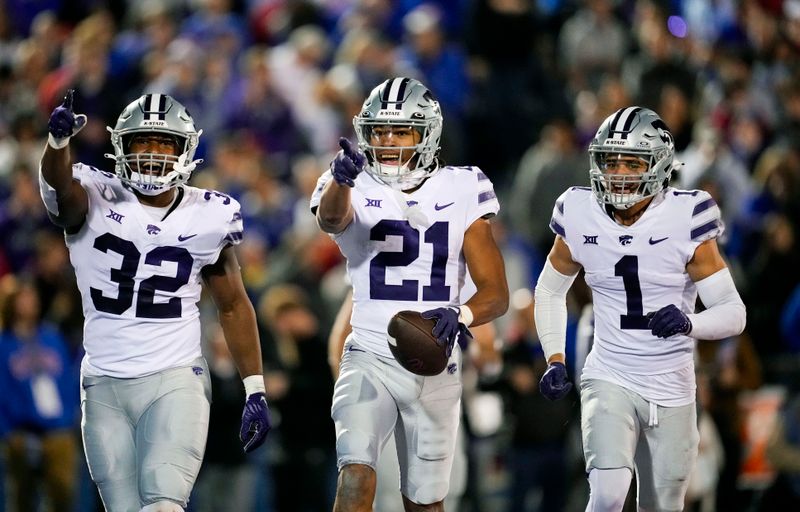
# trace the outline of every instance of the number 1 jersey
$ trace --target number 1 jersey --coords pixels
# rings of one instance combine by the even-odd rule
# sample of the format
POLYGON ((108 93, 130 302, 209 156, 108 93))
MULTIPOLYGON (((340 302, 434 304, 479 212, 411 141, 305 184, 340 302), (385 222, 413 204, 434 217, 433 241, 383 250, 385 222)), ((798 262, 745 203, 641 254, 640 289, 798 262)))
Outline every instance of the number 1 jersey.
MULTIPOLYGON (((390 318, 400 310, 423 311, 443 306, 458 305, 466 270, 462 249, 465 232, 474 221, 484 216, 497 214, 499 207, 491 181, 478 167, 442 167, 412 194, 399 192, 379 182, 366 172, 359 174, 351 193, 351 203, 355 213, 354 221, 342 232, 333 237, 347 261, 347 271, 353 287, 353 311, 351 319, 354 335, 361 346, 381 356, 392 357, 387 341, 387 328, 390 318)), ((324 186, 333 178, 328 170, 320 177, 311 201, 312 212, 317 210, 324 186)))
POLYGON ((599 204, 589 188, 573 187, 562 194, 555 203, 550 228, 565 240, 575 261, 584 266, 586 282, 592 291, 595 320, 594 344, 586 366, 595 366, 630 375, 647 375, 662 374, 682 369, 693 363, 694 339, 680 335, 665 339, 655 338, 647 327, 647 314, 673 303, 687 314, 695 311, 696 289, 685 269, 701 242, 720 236, 723 230, 719 209, 706 191, 686 191, 669 188, 655 198, 640 218, 631 226, 620 226, 599 204))
POLYGON ((155 220, 143 207, 134 193, 124 186, 115 175, 83 164, 74 164, 73 175, 87 191, 89 208, 85 222, 77 233, 65 235, 82 300, 85 319, 83 344, 86 351, 81 368, 85 374, 129 378, 150 374, 191 361, 201 355, 201 338, 198 304, 201 294, 201 268, 214 263, 225 245, 241 243, 243 227, 238 202, 223 194, 187 186, 179 187, 176 205, 164 220, 155 220))

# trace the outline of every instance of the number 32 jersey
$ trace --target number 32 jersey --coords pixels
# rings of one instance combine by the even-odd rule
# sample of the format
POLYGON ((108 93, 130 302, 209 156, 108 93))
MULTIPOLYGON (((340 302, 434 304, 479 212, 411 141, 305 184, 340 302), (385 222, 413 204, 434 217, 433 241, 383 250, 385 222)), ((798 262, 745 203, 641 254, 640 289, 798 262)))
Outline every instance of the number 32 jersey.
POLYGON ((695 311, 696 289, 685 268, 702 242, 719 236, 724 231, 719 209, 707 192, 697 190, 687 191, 668 188, 654 199, 642 216, 632 226, 622 226, 612 219, 599 204, 588 187, 573 187, 562 194, 555 204, 550 228, 565 240, 575 261, 584 266, 586 282, 592 291, 595 326, 594 344, 587 360, 587 375, 593 375, 592 368, 623 376, 650 376, 684 369, 693 364, 694 339, 680 334, 666 339, 655 338, 647 327, 647 314, 673 303, 687 314, 695 311))
MULTIPOLYGON (((466 268, 462 251, 465 232, 474 221, 484 216, 497 214, 499 207, 491 181, 478 167, 442 167, 411 195, 396 191, 363 172, 356 179, 351 194, 351 204, 355 213, 354 219, 346 229, 333 237, 347 261, 347 271, 353 287, 353 310, 351 321, 354 335, 361 346, 381 356, 392 357, 387 341, 387 325, 392 316, 400 310, 426 311, 434 308, 459 304, 460 291, 464 283, 466 268)), ((333 178, 328 170, 319 179, 311 201, 312 212, 318 207, 324 186, 333 178)))
POLYGON ((201 294, 201 268, 214 263, 225 245, 241 243, 243 227, 238 202, 226 195, 187 186, 179 187, 177 204, 165 219, 159 222, 146 212, 135 195, 121 183, 115 175, 81 164, 74 164, 73 175, 88 193, 89 209, 85 222, 77 233, 65 235, 82 300, 85 319, 83 373, 128 378, 150 374, 191 361, 201 355, 201 338, 198 304, 201 294))

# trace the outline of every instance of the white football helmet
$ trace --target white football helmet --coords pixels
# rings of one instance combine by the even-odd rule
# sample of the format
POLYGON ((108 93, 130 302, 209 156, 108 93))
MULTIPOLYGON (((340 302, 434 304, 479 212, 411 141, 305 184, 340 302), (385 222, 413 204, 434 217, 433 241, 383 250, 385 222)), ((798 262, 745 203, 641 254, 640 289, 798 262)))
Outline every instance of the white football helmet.
POLYGON ((146 195, 156 195, 185 182, 190 178, 192 171, 200 161, 192 161, 203 130, 197 131, 192 118, 187 109, 180 103, 170 96, 161 94, 146 94, 129 104, 121 113, 114 128, 107 127, 115 153, 105 155, 115 160, 115 171, 120 180, 142 193, 146 195), (134 135, 149 133, 164 134, 176 137, 179 155, 174 156, 155 153, 130 153, 130 144, 134 135), (140 172, 145 166, 149 168, 149 172, 140 172))
POLYGON ((443 120, 440 106, 426 86, 416 79, 399 77, 387 80, 373 89, 363 104, 361 111, 353 120, 359 147, 367 156, 366 170, 378 180, 398 190, 407 190, 416 186, 437 171, 443 120), (388 148, 372 145, 372 130, 376 127, 393 126, 409 126, 420 134, 420 142, 414 146, 388 148), (403 157, 412 151, 413 156, 401 165, 389 165, 380 162, 377 151, 387 149, 400 150, 403 157))
POLYGON ((589 147, 590 161, 590 181, 593 192, 601 205, 610 205, 617 209, 627 209, 639 202, 660 192, 668 185, 671 173, 682 164, 674 159, 674 139, 666 124, 654 111, 643 107, 633 106, 618 110, 603 121, 589 147), (635 157, 644 161, 646 168, 642 174, 613 174, 607 171, 606 164, 609 158, 615 154, 635 157))

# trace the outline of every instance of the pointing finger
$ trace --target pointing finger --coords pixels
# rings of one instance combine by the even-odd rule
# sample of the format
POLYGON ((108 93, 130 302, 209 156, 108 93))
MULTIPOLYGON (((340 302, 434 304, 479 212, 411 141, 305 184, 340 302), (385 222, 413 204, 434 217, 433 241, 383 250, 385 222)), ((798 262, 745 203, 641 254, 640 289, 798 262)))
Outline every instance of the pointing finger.
POLYGON ((70 111, 73 109, 73 105, 74 89, 71 88, 67 90, 64 100, 62 104, 62 107, 69 109, 70 111))
POLYGON ((342 149, 347 156, 352 158, 353 152, 352 145, 348 138, 342 137, 339 140, 339 144, 342 149))

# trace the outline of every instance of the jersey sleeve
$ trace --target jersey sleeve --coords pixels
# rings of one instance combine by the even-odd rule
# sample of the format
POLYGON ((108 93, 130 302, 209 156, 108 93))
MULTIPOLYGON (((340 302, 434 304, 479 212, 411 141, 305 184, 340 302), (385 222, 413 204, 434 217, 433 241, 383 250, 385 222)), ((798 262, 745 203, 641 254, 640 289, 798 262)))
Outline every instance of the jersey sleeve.
MULTIPOLYGON (((89 198, 90 204, 93 200, 93 192, 100 190, 105 189, 110 182, 116 183, 117 179, 115 174, 78 162, 72 165, 72 175, 73 179, 78 181, 87 192, 89 198)), ((57 198, 55 189, 46 182, 43 175, 40 166, 39 173, 40 196, 48 211, 55 216, 59 215, 57 198)))
POLYGON ((73 178, 77 180, 82 182, 86 181, 90 181, 93 174, 95 173, 96 169, 79 162, 72 165, 72 172, 73 178))
POLYGON ((694 205, 690 222, 690 238, 692 242, 699 244, 707 240, 720 237, 724 231, 724 224, 721 218, 721 213, 719 208, 714 200, 707 191, 700 191, 694 198, 694 205))
POLYGON ((469 215, 466 225, 468 228, 476 219, 489 215, 495 215, 499 212, 500 206, 492 183, 488 176, 483 171, 474 166, 477 183, 475 190, 475 201, 476 206, 469 215))
POLYGON ((105 182, 118 180, 117 179, 116 175, 112 172, 101 170, 96 167, 80 163, 73 164, 72 169, 73 178, 81 182, 85 187, 88 183, 95 182, 105 182))
POLYGON ((223 247, 228 244, 235 245, 239 245, 243 239, 243 234, 244 230, 240 204, 235 199, 231 199, 233 209, 229 210, 228 221, 226 226, 225 233, 222 244, 223 247))
MULTIPOLYGON (((59 214, 56 190, 45 180, 40 163, 38 176, 39 182, 40 196, 47 210, 52 214, 56 216, 59 214)), ((72 173, 73 179, 76 179, 80 182, 84 181, 80 178, 86 173, 87 166, 81 163, 76 163, 72 165, 72 173)))
POLYGON ((213 202, 218 207, 213 213, 218 220, 219 226, 219 241, 209 263, 213 263, 217 261, 222 250, 229 245, 240 245, 243 239, 244 229, 240 203, 235 199, 226 195, 211 191, 206 193, 207 198, 209 194, 221 196, 225 200, 213 202))
POLYGON ((569 192, 569 190, 561 194, 555 203, 549 226, 552 231, 566 240, 565 219, 565 207, 566 197, 569 192))
POLYGON ((326 184, 333 178, 330 168, 319 177, 315 188, 312 194, 310 202, 310 208, 312 213, 315 214, 320 202, 321 198, 322 192, 326 184))

